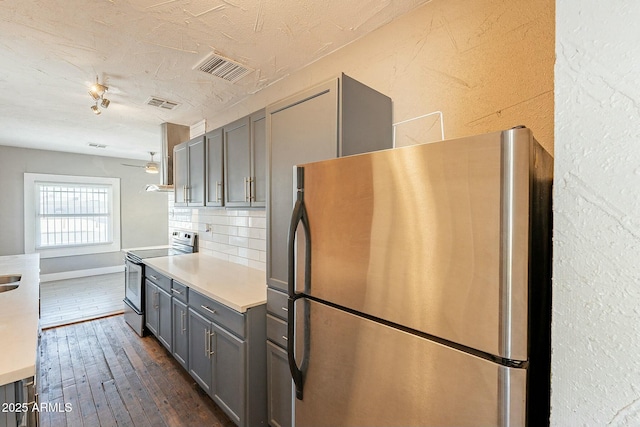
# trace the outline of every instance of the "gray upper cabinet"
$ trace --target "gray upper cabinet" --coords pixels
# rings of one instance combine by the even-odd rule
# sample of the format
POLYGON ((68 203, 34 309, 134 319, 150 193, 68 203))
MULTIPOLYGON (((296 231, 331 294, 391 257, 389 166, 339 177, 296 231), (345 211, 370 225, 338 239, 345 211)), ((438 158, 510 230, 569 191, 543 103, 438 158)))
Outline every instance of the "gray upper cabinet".
POLYGON ((224 164, 223 129, 221 128, 209 132, 205 135, 206 153, 206 167, 207 171, 206 176, 207 181, 206 194, 206 206, 210 206, 219 207, 224 205, 224 164))
POLYGON ((200 136, 178 145, 174 149, 174 202, 175 206, 205 206, 205 136, 200 136))
POLYGON ((251 207, 265 207, 266 203, 266 169, 267 165, 266 160, 266 120, 265 111, 262 110, 250 116, 251 136, 251 157, 253 176, 252 185, 250 191, 251 195, 251 207))
POLYGON ((330 159, 336 157, 392 148, 392 107, 390 98, 343 74, 339 77, 266 107, 266 131, 269 162, 267 180, 267 280, 269 287, 287 290, 287 237, 293 201, 293 165, 330 159))
POLYGON ((223 127, 225 159, 225 205, 228 207, 244 207, 250 205, 249 194, 249 180, 251 176, 250 147, 250 125, 249 118, 245 117, 232 123, 223 127))
POLYGON ((188 177, 189 171, 188 172, 187 143, 185 142, 174 147, 173 157, 174 161, 174 202, 175 206, 187 206, 187 191, 189 179, 188 177))
POLYGON ((265 178, 266 172, 266 148, 264 110, 231 123, 223 127, 224 153, 224 174, 225 190, 224 199, 226 207, 264 207, 266 198, 265 178))

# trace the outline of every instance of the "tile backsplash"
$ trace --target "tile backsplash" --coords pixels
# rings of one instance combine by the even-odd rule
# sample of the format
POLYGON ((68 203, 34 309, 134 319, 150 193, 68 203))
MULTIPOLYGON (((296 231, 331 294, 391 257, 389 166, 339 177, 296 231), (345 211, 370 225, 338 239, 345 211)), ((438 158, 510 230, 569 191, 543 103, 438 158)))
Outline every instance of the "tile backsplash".
POLYGON ((175 207, 173 201, 173 194, 170 193, 168 210, 169 214, 169 234, 175 230, 191 230, 198 233, 198 251, 221 259, 265 271, 266 267, 266 215, 264 209, 246 209, 248 210, 217 208, 191 208, 175 207))

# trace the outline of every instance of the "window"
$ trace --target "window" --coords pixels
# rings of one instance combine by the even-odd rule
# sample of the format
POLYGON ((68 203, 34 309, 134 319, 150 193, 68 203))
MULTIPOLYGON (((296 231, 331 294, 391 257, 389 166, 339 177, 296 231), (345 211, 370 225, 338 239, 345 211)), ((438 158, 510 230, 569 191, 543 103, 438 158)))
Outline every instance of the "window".
POLYGON ((36 174, 25 173, 25 252, 39 252, 43 258, 116 251, 120 249, 119 210, 119 178, 82 177, 36 174))

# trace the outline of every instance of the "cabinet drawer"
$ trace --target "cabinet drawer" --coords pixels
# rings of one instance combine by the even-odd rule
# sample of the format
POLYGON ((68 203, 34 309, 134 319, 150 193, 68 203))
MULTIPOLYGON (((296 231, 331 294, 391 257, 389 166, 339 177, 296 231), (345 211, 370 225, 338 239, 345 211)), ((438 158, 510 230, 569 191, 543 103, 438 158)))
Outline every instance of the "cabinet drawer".
POLYGON ((240 337, 245 338, 245 319, 244 315, 217 302, 191 289, 189 293, 189 306, 196 311, 208 319, 224 327, 240 337))
POLYGON ((283 348, 287 348, 287 324, 286 322, 271 315, 267 314, 267 338, 283 348))
POLYGON ((189 302, 188 301, 188 294, 189 288, 185 285, 173 279, 171 287, 171 292, 173 297, 185 303, 189 302))
POLYGON ((145 278, 152 282, 167 292, 171 294, 171 285, 172 279, 163 275, 154 269, 146 265, 145 270, 145 278))
POLYGON ((288 298, 287 294, 281 292, 271 288, 267 288, 267 311, 271 314, 282 319, 286 320, 288 312, 288 298))

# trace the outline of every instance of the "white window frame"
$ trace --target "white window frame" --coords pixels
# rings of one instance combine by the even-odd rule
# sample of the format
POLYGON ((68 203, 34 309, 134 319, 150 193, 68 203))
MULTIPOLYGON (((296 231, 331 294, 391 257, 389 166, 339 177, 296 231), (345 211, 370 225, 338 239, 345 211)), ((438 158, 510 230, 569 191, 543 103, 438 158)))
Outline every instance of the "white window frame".
POLYGON ((120 178, 114 178, 44 174, 24 173, 24 211, 25 253, 39 253, 41 258, 51 258, 68 256, 115 252, 121 250, 120 228, 120 178), (39 193, 37 184, 45 182, 63 185, 67 184, 78 185, 107 185, 111 187, 112 196, 110 209, 112 224, 112 239, 111 243, 90 244, 64 247, 36 248, 37 238, 36 234, 38 214, 37 210, 39 193))

